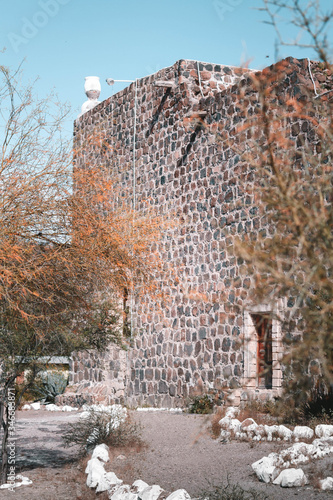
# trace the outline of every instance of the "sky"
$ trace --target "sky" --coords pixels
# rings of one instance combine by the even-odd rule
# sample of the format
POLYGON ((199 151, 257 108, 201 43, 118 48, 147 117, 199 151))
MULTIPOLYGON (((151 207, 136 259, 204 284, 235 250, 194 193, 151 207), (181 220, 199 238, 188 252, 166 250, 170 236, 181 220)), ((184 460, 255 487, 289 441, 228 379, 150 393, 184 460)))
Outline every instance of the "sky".
MULTIPOLYGON (((0 64, 15 69, 22 63, 24 82, 31 82, 38 78, 35 88, 41 98, 54 90, 60 101, 71 104, 71 113, 65 124, 66 133, 71 134, 73 123, 86 99, 83 86, 85 76, 99 76, 102 87, 100 101, 123 88, 123 84, 117 83, 111 88, 105 82, 106 78, 131 80, 143 77, 171 65, 181 58, 237 66, 247 63, 252 68, 262 69, 276 61, 276 34, 273 27, 265 23, 268 19, 266 14, 258 10, 263 4, 262 0, 15 0, 0 0, 1 11, 0 22, 0 50, 5 49, 0 55, 0 64)), ((293 47, 284 47, 279 50, 279 58, 287 56, 316 58, 312 51, 293 47)), ((282 26, 283 34, 288 40, 297 35, 287 20, 282 26)), ((332 0, 321 0, 322 8, 328 10, 332 0)))

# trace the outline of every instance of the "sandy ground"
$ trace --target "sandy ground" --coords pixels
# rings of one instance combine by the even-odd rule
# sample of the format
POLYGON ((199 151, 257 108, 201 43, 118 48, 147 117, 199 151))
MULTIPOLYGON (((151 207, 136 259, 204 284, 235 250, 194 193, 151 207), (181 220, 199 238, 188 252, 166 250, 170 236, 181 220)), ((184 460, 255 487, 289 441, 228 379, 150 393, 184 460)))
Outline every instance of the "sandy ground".
MULTIPOLYGON (((210 417, 166 412, 133 412, 133 418, 143 426, 142 436, 147 445, 142 449, 117 449, 112 451, 112 459, 105 469, 115 471, 119 477, 129 484, 139 478, 150 484, 158 484, 169 492, 179 488, 184 488, 195 498, 212 483, 230 482, 239 484, 246 489, 254 489, 265 493, 268 499, 283 500, 298 498, 307 499, 333 499, 333 494, 316 490, 311 486, 301 488, 283 489, 277 486, 263 484, 258 482, 250 466, 253 462, 278 449, 276 444, 262 443, 254 444, 234 442, 225 445, 213 439, 210 432, 210 417)), ((17 413, 17 472, 21 473, 33 481, 32 485, 18 488, 13 492, 6 490, 0 490, 0 499, 41 500, 89 500, 95 498, 102 500, 107 498, 107 494, 97 495, 85 486, 84 462, 75 460, 77 453, 76 448, 63 448, 61 437, 65 425, 69 422, 74 422, 78 418, 76 413, 36 411, 22 411, 17 413)), ((327 459, 309 465, 307 472, 318 478, 324 470, 332 469, 331 462, 327 459)))

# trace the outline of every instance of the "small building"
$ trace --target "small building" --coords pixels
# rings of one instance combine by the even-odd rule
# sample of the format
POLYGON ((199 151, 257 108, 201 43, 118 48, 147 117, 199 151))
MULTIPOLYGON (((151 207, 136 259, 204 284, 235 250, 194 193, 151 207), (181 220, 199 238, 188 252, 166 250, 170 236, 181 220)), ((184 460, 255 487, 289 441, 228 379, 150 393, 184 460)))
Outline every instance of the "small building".
MULTIPOLYGON (((283 376, 280 362, 283 351, 283 333, 280 319, 288 312, 288 297, 272 304, 267 300, 259 304, 254 302, 254 279, 244 275, 241 260, 228 251, 234 238, 245 233, 254 239, 262 231, 269 232, 264 216, 255 205, 256 187, 255 168, 246 161, 244 154, 249 147, 253 127, 246 126, 255 116, 260 105, 256 80, 264 75, 268 85, 274 86, 276 100, 280 96, 301 99, 316 87, 325 89, 332 81, 331 75, 321 72, 319 63, 289 58, 259 72, 216 64, 182 60, 154 74, 138 80, 81 115, 75 122, 74 142, 77 149, 96 132, 104 134, 112 151, 107 159, 125 198, 131 199, 136 209, 143 209, 148 200, 161 214, 175 213, 180 223, 166 233, 161 242, 151 245, 163 262, 172 264, 177 271, 177 281, 165 290, 169 299, 159 310, 153 297, 134 295, 129 304, 132 327, 131 347, 125 352, 114 346, 100 356, 96 352, 75 354, 71 365, 70 384, 66 394, 67 401, 125 401, 130 405, 142 404, 167 407, 183 406, 189 396, 208 391, 221 393, 226 397, 239 399, 250 397, 268 398, 280 394, 283 376)), ((312 128, 291 117, 288 126, 297 151, 306 142, 315 141, 315 134, 312 128)), ((76 158, 76 168, 83 168, 87 158, 87 153, 76 158)), ((89 161, 101 161, 98 152, 93 147, 89 153, 89 161)), ((258 130, 258 141, 263 141, 263 133, 258 130)))

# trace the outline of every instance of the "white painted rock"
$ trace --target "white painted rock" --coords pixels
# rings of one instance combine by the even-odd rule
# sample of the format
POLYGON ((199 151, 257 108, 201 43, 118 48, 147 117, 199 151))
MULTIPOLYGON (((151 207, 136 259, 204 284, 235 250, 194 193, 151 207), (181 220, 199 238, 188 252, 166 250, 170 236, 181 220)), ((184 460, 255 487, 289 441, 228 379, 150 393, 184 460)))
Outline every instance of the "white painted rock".
POLYGON ((99 482, 103 482, 102 481, 105 475, 104 463, 100 462, 98 458, 93 458, 88 461, 87 466, 84 473, 88 474, 86 482, 87 486, 91 488, 96 488, 99 482))
POLYGON ((264 429, 267 436, 267 441, 272 441, 273 439, 273 434, 277 434, 278 432, 279 426, 277 425, 267 426, 269 425, 264 425, 264 429))
POLYGON ((316 451, 316 447, 312 444, 308 444, 303 442, 299 442, 292 445, 292 446, 280 452, 279 457, 279 463, 276 464, 281 467, 286 468, 291 464, 295 466, 301 463, 306 463, 309 461, 309 457, 316 451))
POLYGON ((258 427, 259 427, 257 423, 255 421, 254 423, 250 425, 245 428, 244 429, 249 437, 252 437, 255 433, 258 427))
POLYGON ((241 422, 238 419, 234 418, 232 419, 231 420, 229 426, 229 430, 235 432, 235 433, 240 431, 241 426, 241 422))
POLYGON ((315 429, 315 433, 317 437, 322 438, 322 437, 327 438, 331 436, 333 436, 333 425, 321 424, 319 425, 317 425, 315 429))
POLYGON ((286 469, 282 471, 279 475, 273 482, 273 484, 279 485, 282 487, 296 487, 303 486, 308 483, 307 479, 302 469, 296 469, 290 468, 292 469, 286 469))
POLYGON ((83 418, 88 418, 90 414, 89 411, 84 411, 80 413, 79 416, 80 418, 85 419, 83 418))
POLYGON ((222 429, 220 435, 220 441, 224 443, 229 442, 231 435, 231 433, 229 431, 225 430, 222 429))
POLYGON ((236 417, 236 414, 237 416, 239 412, 238 408, 230 406, 226 409, 225 416, 231 418, 231 419, 236 417))
POLYGON ((100 479, 98 482, 96 490, 96 493, 104 492, 109 490, 111 486, 109 482, 107 481, 106 474, 104 474, 100 479))
POLYGON ((219 422, 219 424, 222 428, 223 429, 228 429, 231 421, 232 419, 229 417, 226 416, 222 418, 219 422))
POLYGON ((135 492, 139 494, 143 492, 145 489, 149 487, 149 485, 145 482, 139 479, 140 480, 136 480, 132 485, 132 487, 131 489, 135 492))
POLYGON ((265 434, 265 428, 264 426, 260 424, 261 425, 257 425, 254 430, 255 435, 259 437, 260 438, 262 438, 265 434))
POLYGON ((284 457, 285 455, 289 455, 292 459, 296 458, 301 454, 308 455, 312 453, 315 449, 315 448, 312 444, 308 444, 303 442, 297 442, 299 443, 294 443, 293 445, 286 449, 282 451, 281 451, 280 455, 284 457))
POLYGON ((31 403, 31 409, 38 410, 40 410, 41 405, 40 402, 34 402, 36 403, 31 403))
POLYGON ((148 407, 147 407, 138 407, 136 410, 136 411, 141 412, 149 412, 162 411, 166 409, 162 408, 148 407))
POLYGON ((283 425, 279 425, 278 429, 278 433, 280 438, 286 441, 291 439, 293 433, 292 432, 290 429, 283 425))
POLYGON ((19 473, 17 476, 16 474, 16 480, 17 480, 21 481, 21 485, 28 485, 32 484, 32 479, 31 481, 28 477, 20 475, 19 473))
POLYGON ((28 410, 32 409, 30 404, 25 404, 22 408, 22 410, 28 410))
POLYGON ((241 424, 241 430, 246 431, 247 431, 248 427, 251 426, 252 426, 251 429, 254 429, 258 424, 257 425, 253 418, 246 418, 241 424))
POLYGON ((183 489, 179 489, 169 495, 166 500, 191 500, 191 498, 187 491, 183 489))
POLYGON ((329 437, 327 438, 315 439, 312 443, 314 450, 312 454, 313 458, 321 458, 331 453, 333 453, 333 437, 329 437))
POLYGON ((118 488, 110 490, 108 494, 110 500, 138 500, 138 496, 137 494, 130 491, 130 486, 128 485, 123 485, 118 488))
POLYGON ((314 430, 307 426, 296 426, 293 431, 293 436, 298 439, 312 439, 314 435, 314 430))
POLYGON ((45 406, 45 410, 50 411, 60 411, 61 409, 61 408, 54 404, 49 404, 45 406))
POLYGON ((115 473, 113 472, 107 472, 105 475, 106 478, 109 484, 109 486, 122 485, 123 483, 123 481, 117 477, 115 473))
POLYGON ((325 490, 333 491, 333 477, 328 477, 323 480, 321 480, 319 481, 320 485, 320 489, 325 490))
POLYGON ((115 489, 116 486, 119 487, 122 485, 123 481, 119 479, 118 478, 114 472, 108 472, 104 474, 104 475, 99 481, 96 489, 96 493, 107 491, 108 491, 113 488, 115 489))
POLYGON ((252 469, 256 474, 259 480, 263 482, 268 483, 276 476, 277 472, 275 465, 275 461, 273 456, 267 456, 269 457, 264 457, 251 465, 252 469))
POLYGON ((139 498, 142 500, 157 500, 160 495, 163 491, 163 489, 158 485, 152 485, 154 486, 150 486, 144 490, 139 494, 139 498))
POLYGON ((0 489, 16 488, 25 485, 30 485, 34 482, 27 477, 26 477, 19 474, 15 476, 15 483, 7 483, 0 485, 0 489))
POLYGON ((77 411, 78 411, 78 408, 69 406, 70 405, 65 405, 62 407, 62 411, 66 412, 77 411))
POLYGON ((100 444, 95 447, 93 452, 92 455, 92 459, 97 458, 103 461, 104 462, 108 462, 109 460, 109 447, 105 444, 100 444))

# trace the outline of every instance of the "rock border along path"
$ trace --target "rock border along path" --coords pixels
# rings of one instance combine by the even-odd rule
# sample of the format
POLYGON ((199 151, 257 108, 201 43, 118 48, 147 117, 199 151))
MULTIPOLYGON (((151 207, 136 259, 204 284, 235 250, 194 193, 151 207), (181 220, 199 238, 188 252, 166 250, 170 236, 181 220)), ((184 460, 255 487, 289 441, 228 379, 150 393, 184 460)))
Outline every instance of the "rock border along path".
MULTIPOLYGON (((292 446, 278 453, 273 452, 252 464, 252 468, 260 481, 267 483, 271 482, 282 487, 298 487, 308 485, 308 480, 302 469, 294 467, 307 463, 312 460, 322 458, 333 453, 333 425, 319 424, 314 430, 306 426, 297 426, 292 430, 283 425, 258 425, 252 418, 248 418, 241 422, 235 417, 239 413, 239 409, 234 407, 228 407, 225 416, 218 422, 222 428, 220 438, 225 443, 233 437, 237 439, 249 439, 255 441, 282 441, 286 442, 294 440, 295 442, 292 446), (311 444, 299 441, 302 440, 313 440, 311 444)), ((322 490, 333 490, 333 477, 329 477, 319 481, 319 485, 322 490)))
MULTIPOLYGON (((143 426, 142 436, 148 447, 139 452, 130 452, 113 450, 112 463, 105 468, 110 472, 114 471, 126 484, 131 485, 140 478, 147 484, 154 485, 158 484, 166 491, 175 491, 180 488, 185 489, 192 498, 197 498, 202 490, 207 489, 209 480, 215 484, 225 483, 228 477, 231 484, 238 484, 246 490, 253 489, 266 494, 268 498, 276 500, 291 500, 295 494, 301 494, 304 499, 323 499, 323 493, 309 486, 286 489, 278 488, 272 483, 259 482, 250 465, 262 459, 263 455, 269 456, 273 452, 279 452, 286 442, 282 440, 274 442, 274 433, 271 442, 264 439, 260 442, 252 439, 248 442, 239 440, 232 440, 225 445, 220 441, 212 439, 210 434, 211 416, 197 415, 151 408, 131 412, 134 420, 143 426), (119 453, 128 455, 120 458, 119 453)), ((18 443, 21 442, 21 453, 28 456, 29 460, 23 468, 25 474, 35 482, 27 488, 19 488, 17 494, 3 490, 1 496, 5 500, 15 498, 22 500, 30 500, 44 497, 54 500, 53 491, 62 485, 58 482, 61 476, 64 482, 67 469, 57 469, 54 485, 52 479, 55 470, 54 459, 68 460, 71 450, 62 450, 59 431, 64 423, 75 420, 81 414, 68 408, 54 407, 55 412, 31 410, 18 412, 18 443), (31 472, 31 468, 40 467, 39 463, 30 467, 31 457, 36 455, 36 438, 38 434, 38 453, 47 452, 49 459, 54 456, 49 465, 45 464, 45 473, 40 469, 31 472), (40 475, 47 477, 47 490, 40 475)), ((331 467, 327 457, 310 465, 316 467, 319 475, 322 469, 331 467)), ((332 483, 328 480, 324 480, 323 489, 332 483)), ((85 479, 82 478, 78 489, 84 487, 85 479)), ((73 499, 62 494, 64 500, 73 499)), ((303 467, 307 474, 307 465, 303 467)), ((322 433, 326 428, 321 428, 322 433)))

